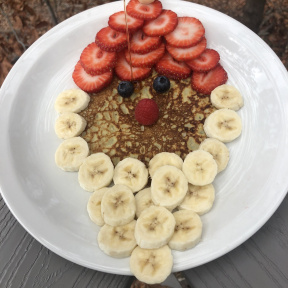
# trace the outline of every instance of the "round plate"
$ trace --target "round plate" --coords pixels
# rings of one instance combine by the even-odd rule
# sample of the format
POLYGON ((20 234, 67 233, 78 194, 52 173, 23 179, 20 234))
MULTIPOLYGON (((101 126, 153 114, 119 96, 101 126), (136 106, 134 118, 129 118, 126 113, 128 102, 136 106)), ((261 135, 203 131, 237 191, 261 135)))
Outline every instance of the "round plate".
MULTIPOLYGON (((8 206, 17 219, 29 233, 45 246, 62 257, 81 265, 97 270, 119 274, 130 274, 129 259, 113 259, 100 251, 96 240, 99 229, 88 217, 86 206, 90 193, 83 190, 79 186, 76 173, 65 172, 56 167, 54 160, 54 153, 61 142, 54 133, 54 123, 57 116, 53 106, 58 93, 66 89, 75 87, 71 75, 75 65, 86 45, 94 41, 94 37, 99 30, 107 25, 109 15, 123 9, 123 1, 103 5, 83 12, 63 22, 52 29, 33 44, 16 63, 3 84, 0 97, 0 173, 1 192, 8 206)), ((173 271, 179 271, 194 267, 212 260, 226 253, 245 241, 263 225, 278 207, 286 194, 288 183, 288 100, 287 96, 288 86, 287 71, 274 53, 259 37, 237 21, 214 10, 198 5, 180 1, 175 6, 175 0, 163 0, 164 8, 173 10, 180 16, 194 16, 201 20, 205 28, 208 47, 217 50, 221 56, 221 62, 229 76, 229 83, 237 87, 243 95, 246 104, 239 112, 243 122, 243 134, 229 145, 231 156, 227 169, 218 175, 214 183, 216 191, 215 205, 209 213, 201 217, 203 221, 203 239, 195 248, 184 252, 173 251, 174 259, 173 271)))

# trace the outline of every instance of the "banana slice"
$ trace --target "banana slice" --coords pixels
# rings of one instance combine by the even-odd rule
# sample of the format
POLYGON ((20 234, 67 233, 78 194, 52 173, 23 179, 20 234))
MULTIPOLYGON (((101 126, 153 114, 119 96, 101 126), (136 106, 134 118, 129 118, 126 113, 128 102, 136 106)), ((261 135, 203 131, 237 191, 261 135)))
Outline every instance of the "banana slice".
POLYGON ((55 159, 56 165, 60 168, 65 171, 78 171, 84 160, 88 155, 89 153, 89 148, 87 143, 83 138, 79 137, 73 137, 62 142, 57 149, 55 155, 55 159))
POLYGON ((218 170, 217 168, 218 173, 222 171, 226 168, 229 161, 229 150, 227 146, 219 140, 211 138, 207 138, 200 144, 199 149, 202 150, 209 152, 213 157, 217 164, 218 170))
POLYGON ((179 210, 181 211, 174 212, 173 215, 175 217, 176 223, 175 227, 175 231, 171 239, 168 244, 171 249, 176 250, 182 251, 193 248, 195 246, 200 242, 202 233, 202 222, 198 214, 190 210, 179 210))
POLYGON ((149 249, 155 249, 166 245, 172 236, 174 232, 175 220, 171 212, 166 209, 166 208, 158 206, 151 206, 143 211, 137 221, 135 229, 135 236, 137 244, 142 248, 149 249))
POLYGON ((187 192, 188 188, 188 182, 183 172, 179 169, 173 166, 169 165, 164 165, 156 170, 152 179, 151 186, 151 196, 154 204, 162 206, 170 210, 172 210, 178 206, 183 200, 187 192))
POLYGON ((85 119, 81 116, 75 113, 69 112, 65 112, 59 116, 56 120, 54 128, 55 128, 55 132, 58 137, 62 139, 66 139, 78 136, 85 130, 87 123, 85 119))
POLYGON ((217 173, 217 164, 212 155, 204 150, 198 150, 191 152, 185 157, 182 170, 188 180, 188 182, 194 185, 203 186, 209 184, 213 182, 217 173))
POLYGON ((130 260, 130 269, 133 274, 138 280, 148 284, 152 284, 161 283, 171 274, 173 263, 173 257, 170 248, 166 245, 158 249, 144 249, 139 247, 139 246, 134 249, 131 255, 130 260))
POLYGON ((134 236, 134 232, 136 223, 136 220, 134 220, 125 225, 115 227, 105 224, 100 230, 97 237, 98 241, 99 248, 106 254, 112 257, 117 258, 122 258, 129 257, 136 246, 136 241, 134 236))
POLYGON ((135 195, 136 207, 136 214, 137 218, 139 218, 142 211, 151 206, 154 206, 154 204, 151 197, 151 188, 149 187, 150 188, 146 188, 140 191, 135 195))
POLYGON ((206 119, 204 123, 204 131, 208 137, 215 138, 222 142, 230 142, 240 136, 242 129, 242 123, 241 119, 238 114, 234 111, 229 109, 221 109, 215 111, 209 115, 206 119))
POLYGON ((105 224, 101 213, 101 203, 104 193, 110 188, 105 187, 104 188, 97 190, 91 195, 88 201, 87 206, 87 211, 90 218, 93 222, 99 226, 103 226, 105 224))
POLYGON ((105 223, 114 226, 119 226, 127 224, 133 220, 135 216, 136 208, 135 198, 130 188, 124 185, 115 185, 105 192, 102 199, 101 204, 101 212, 105 223))
POLYGON ((211 103, 218 109, 226 108, 231 109, 236 111, 243 107, 244 103, 243 98, 239 91, 233 86, 225 84, 217 87, 211 92, 211 103))
POLYGON ((68 112, 72 112, 77 113, 85 109, 88 105, 90 101, 90 96, 85 92, 80 89, 69 89, 60 93, 57 97, 54 105, 55 109, 58 113, 68 112))
POLYGON ((215 199, 215 192, 214 185, 210 184, 203 186, 196 186, 189 183, 188 187, 188 191, 184 199, 180 205, 177 207, 180 209, 187 210, 191 210, 198 214, 198 215, 202 215, 206 213, 211 210, 212 207, 215 199))
POLYGON ((125 158, 116 165, 114 172, 113 180, 115 184, 122 184, 127 186, 132 189, 133 193, 139 191, 144 188, 148 181, 148 170, 145 165, 145 164, 138 160, 139 159, 131 158, 125 158))
POLYGON ((114 171, 114 167, 110 157, 105 154, 100 152, 98 153, 92 154, 84 160, 83 164, 80 166, 78 174, 78 180, 81 187, 85 190, 92 192, 98 189, 108 186, 112 181, 114 171))
POLYGON ((148 170, 149 168, 149 173, 151 177, 152 178, 156 170, 160 167, 165 165, 169 165, 174 166, 180 169, 181 170, 182 169, 183 161, 177 154, 168 152, 162 152, 157 154, 150 160, 148 170))

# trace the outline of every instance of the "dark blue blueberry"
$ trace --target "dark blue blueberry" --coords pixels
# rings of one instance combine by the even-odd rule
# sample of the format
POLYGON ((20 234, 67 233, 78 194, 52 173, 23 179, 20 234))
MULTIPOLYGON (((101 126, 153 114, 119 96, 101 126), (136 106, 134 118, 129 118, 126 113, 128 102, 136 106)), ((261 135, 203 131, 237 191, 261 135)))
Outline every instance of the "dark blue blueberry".
POLYGON ((118 86, 117 90, 120 96, 125 97, 123 98, 127 98, 129 97, 133 94, 134 90, 134 86, 132 82, 126 81, 121 81, 118 86))
POLYGON ((154 90, 159 93, 163 93, 169 90, 170 88, 170 82, 168 78, 164 76, 159 76, 154 79, 153 86, 154 90))

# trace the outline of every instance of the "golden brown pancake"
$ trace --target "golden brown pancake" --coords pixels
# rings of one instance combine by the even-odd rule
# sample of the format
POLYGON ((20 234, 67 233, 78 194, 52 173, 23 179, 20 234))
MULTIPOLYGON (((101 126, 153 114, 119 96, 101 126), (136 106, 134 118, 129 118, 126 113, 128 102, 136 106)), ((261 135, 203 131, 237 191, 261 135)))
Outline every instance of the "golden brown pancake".
POLYGON ((91 100, 87 108, 80 113, 87 121, 87 127, 81 136, 89 143, 90 153, 103 152, 110 156, 115 166, 121 160, 128 157, 133 157, 139 159, 148 165, 150 159, 159 152, 174 152, 184 159, 187 154, 192 151, 198 149, 199 145, 206 137, 203 128, 204 121, 215 109, 211 104, 209 96, 198 94, 191 88, 190 78, 178 81, 170 80, 171 86, 170 90, 163 94, 156 93, 152 86, 153 81, 157 76, 155 71, 150 77, 138 83, 138 91, 134 92, 130 98, 122 98, 117 91, 117 86, 120 81, 116 76, 113 81, 107 88, 96 94, 91 95, 91 100), (134 113, 135 108, 138 102, 141 98, 153 98, 158 105, 160 113, 159 119, 154 125, 148 126, 144 126, 140 124, 135 120, 134 113))

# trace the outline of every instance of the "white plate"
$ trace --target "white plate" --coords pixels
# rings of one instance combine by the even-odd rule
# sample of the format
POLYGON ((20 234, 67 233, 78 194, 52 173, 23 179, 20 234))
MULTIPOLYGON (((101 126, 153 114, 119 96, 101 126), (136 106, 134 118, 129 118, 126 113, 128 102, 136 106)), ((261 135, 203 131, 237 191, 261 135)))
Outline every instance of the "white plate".
MULTIPOLYGON (((114 259, 107 256, 99 250, 96 239, 99 228, 89 220, 86 210, 86 204, 90 193, 81 189, 77 181, 77 173, 66 173, 57 168, 54 162, 54 153, 61 141, 54 135, 54 122, 57 116, 53 106, 57 94, 64 90, 75 86, 71 78, 71 74, 83 48, 89 43, 93 41, 97 31, 107 25, 109 15, 124 8, 122 1, 108 4, 91 9, 75 16, 58 25, 35 42, 16 63, 3 84, 0 97, 0 178, 2 195, 13 214, 28 232, 47 248, 67 259, 84 266, 101 271, 119 274, 130 274, 129 259, 114 259)), ((200 19, 205 27, 208 47, 216 49, 221 54, 221 62, 229 75, 229 83, 234 84, 242 93, 245 99, 245 106, 239 113, 243 121, 243 133, 240 138, 228 145, 232 154, 228 168, 218 176, 215 182, 216 194, 215 204, 211 212, 202 217, 204 228, 202 241, 194 249, 184 252, 173 252, 174 258, 173 271, 180 271, 200 265, 221 256, 245 241, 265 223, 277 208, 285 196, 288 185, 288 100, 287 96, 288 86, 287 71, 274 53, 258 36, 236 21, 221 13, 202 6, 181 1, 164 0, 164 8, 173 10, 180 16, 194 16, 200 19)))

